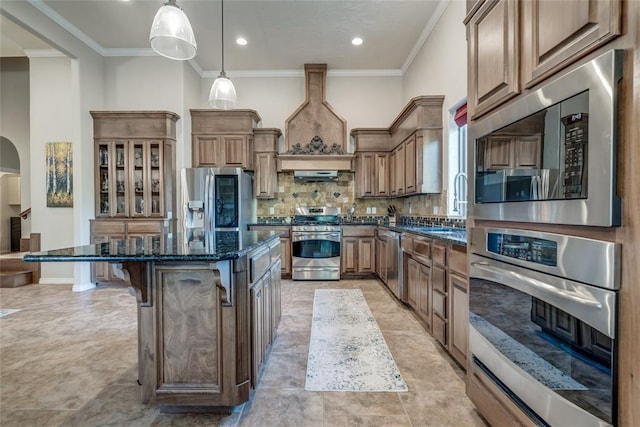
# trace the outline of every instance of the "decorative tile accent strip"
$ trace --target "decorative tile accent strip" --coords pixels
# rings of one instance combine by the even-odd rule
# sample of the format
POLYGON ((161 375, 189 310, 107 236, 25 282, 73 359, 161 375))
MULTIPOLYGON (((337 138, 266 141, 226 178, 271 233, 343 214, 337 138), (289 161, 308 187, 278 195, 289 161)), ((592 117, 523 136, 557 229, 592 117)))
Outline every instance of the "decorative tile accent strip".
POLYGON ((360 289, 316 289, 314 297, 313 318, 308 359, 305 389, 317 391, 365 391, 372 392, 381 391, 394 392, 409 391, 402 377, 360 289))
POLYGON ((398 217, 398 222, 400 225, 419 226, 447 227, 458 228, 466 228, 466 219, 460 218, 432 217, 408 216, 403 216, 398 217))

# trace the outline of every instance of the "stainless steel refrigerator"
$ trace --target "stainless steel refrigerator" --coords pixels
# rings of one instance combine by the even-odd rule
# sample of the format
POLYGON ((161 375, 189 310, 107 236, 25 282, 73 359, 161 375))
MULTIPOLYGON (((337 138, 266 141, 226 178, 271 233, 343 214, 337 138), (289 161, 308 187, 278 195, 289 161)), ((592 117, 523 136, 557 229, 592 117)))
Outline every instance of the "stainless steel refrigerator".
POLYGON ((239 230, 243 231, 247 230, 247 225, 256 222, 256 200, 253 196, 253 176, 239 168, 183 168, 181 172, 181 186, 183 206, 183 215, 182 228, 184 232, 199 234, 206 231, 217 230, 235 231, 239 230))

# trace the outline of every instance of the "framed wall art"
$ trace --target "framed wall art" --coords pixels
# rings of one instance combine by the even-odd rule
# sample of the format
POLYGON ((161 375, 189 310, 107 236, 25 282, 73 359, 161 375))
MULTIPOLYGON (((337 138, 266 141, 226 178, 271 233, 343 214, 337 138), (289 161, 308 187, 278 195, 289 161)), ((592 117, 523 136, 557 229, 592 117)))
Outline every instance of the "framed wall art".
POLYGON ((51 142, 46 144, 46 199, 47 207, 73 207, 73 167, 72 146, 72 142, 51 142))

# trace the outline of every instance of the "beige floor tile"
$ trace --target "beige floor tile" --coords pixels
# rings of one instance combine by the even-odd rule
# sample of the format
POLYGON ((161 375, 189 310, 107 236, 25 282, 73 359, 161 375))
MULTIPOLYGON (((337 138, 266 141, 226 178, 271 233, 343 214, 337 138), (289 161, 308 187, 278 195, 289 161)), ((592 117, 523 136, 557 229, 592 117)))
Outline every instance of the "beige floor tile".
POLYGON ((161 413, 157 406, 139 404, 137 378, 137 319, 135 298, 123 287, 102 287, 82 293, 73 293, 70 286, 47 286, 33 285, 11 289, 0 289, 0 307, 23 310, 0 320, 0 425, 5 426, 211 426, 429 426, 484 426, 465 394, 460 370, 419 323, 408 309, 402 305, 376 280, 297 282, 283 280, 283 314, 278 333, 252 400, 229 414, 195 413, 161 413), (361 288, 409 389, 407 393, 373 393, 311 392, 304 389, 315 289, 361 288))
POLYGON ((326 416, 333 415, 378 415, 382 416, 389 415, 404 415, 405 413, 400 403, 399 393, 391 392, 355 392, 323 392, 324 400, 324 411, 326 416))

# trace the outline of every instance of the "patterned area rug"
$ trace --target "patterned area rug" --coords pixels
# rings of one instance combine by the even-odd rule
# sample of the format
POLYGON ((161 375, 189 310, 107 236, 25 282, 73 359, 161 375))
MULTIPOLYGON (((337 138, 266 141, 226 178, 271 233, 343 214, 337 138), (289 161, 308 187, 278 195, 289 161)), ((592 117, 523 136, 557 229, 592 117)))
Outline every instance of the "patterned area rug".
POLYGON ((332 289, 320 289, 315 291, 314 298, 313 317, 307 368, 305 389, 315 391, 327 391, 400 392, 408 390, 378 326, 365 300, 361 290, 357 289, 338 290, 332 289))

